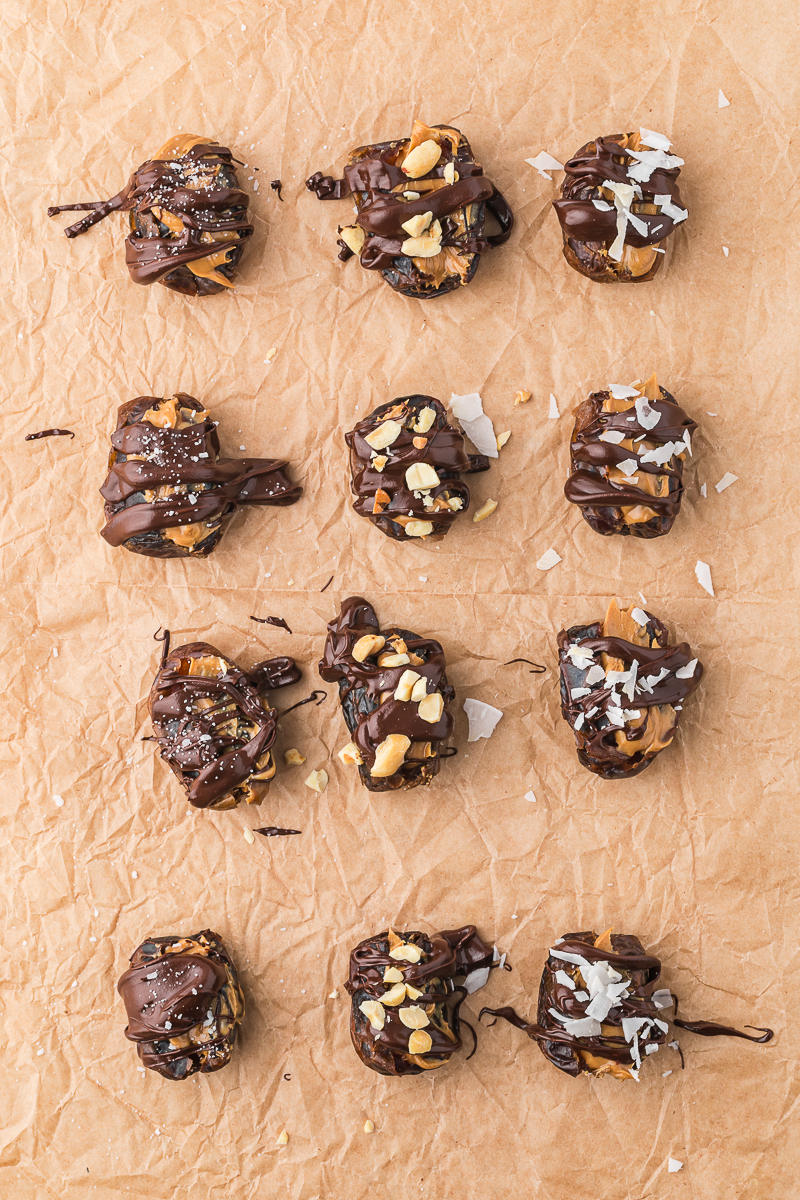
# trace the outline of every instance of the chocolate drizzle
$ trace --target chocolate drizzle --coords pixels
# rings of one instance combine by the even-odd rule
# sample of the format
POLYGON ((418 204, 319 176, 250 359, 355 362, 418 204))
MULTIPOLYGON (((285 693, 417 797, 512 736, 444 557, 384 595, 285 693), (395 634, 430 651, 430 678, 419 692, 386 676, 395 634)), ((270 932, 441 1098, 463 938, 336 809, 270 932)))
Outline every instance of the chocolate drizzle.
POLYGON ((667 627, 656 618, 633 605, 624 611, 612 600, 604 621, 563 631, 558 636, 562 715, 574 732, 580 762, 592 772, 607 780, 634 776, 650 766, 657 754, 672 742, 685 699, 696 689, 703 674, 703 665, 693 657, 687 643, 670 646, 667 627), (645 625, 640 625, 632 615, 636 610, 648 618, 645 625), (682 677, 678 673, 692 665, 691 673, 682 677))
POLYGON ((444 1065, 462 1046, 459 1011, 468 990, 455 984, 454 979, 491 966, 494 952, 483 943, 472 924, 457 930, 446 931, 428 936, 416 931, 397 934, 391 929, 362 941, 351 953, 348 979, 344 986, 352 998, 350 1027, 353 1044, 361 1061, 371 1069, 383 1075, 396 1076, 415 1075, 444 1065), (411 1050, 408 1043, 417 1028, 430 1038, 430 1047, 422 1053, 411 1050), (370 1002, 378 1002, 378 1020, 383 1019, 382 1029, 376 1029, 368 1016, 370 1002), (395 1002, 397 982, 383 979, 387 970, 401 979, 404 992, 399 1002, 395 1002), (416 1025, 406 1025, 399 1016, 403 1010, 416 1025))
POLYGON ((329 623, 323 659, 319 662, 319 673, 326 682, 338 682, 340 703, 351 738, 351 761, 357 762, 362 783, 371 791, 406 789, 430 783, 438 773, 444 746, 453 733, 454 719, 449 707, 456 695, 447 681, 444 651, 439 643, 395 626, 381 631, 374 609, 364 598, 351 597, 342 602, 340 615, 329 623), (422 680, 427 697, 438 692, 443 702, 439 719, 432 723, 420 716, 418 700, 399 700, 395 693, 409 671, 422 680), (392 737, 405 752, 396 770, 388 775, 381 774, 381 764, 376 761, 380 747, 392 737), (372 637, 374 648, 361 662, 352 654, 361 638, 372 637), (382 662, 387 656, 400 661, 395 666, 382 662))
POLYGON ((266 837, 272 837, 294 835, 299 835, 302 831, 277 827, 264 827, 255 829, 254 832, 266 837))
POLYGON ((161 756, 173 770, 193 807, 220 809, 234 808, 241 800, 254 805, 262 802, 276 769, 271 752, 277 733, 277 711, 262 702, 261 693, 298 682, 302 674, 292 658, 282 657, 263 661, 246 673, 209 643, 196 642, 173 649, 163 659, 150 692, 150 713, 161 756))
POLYGON ((144 1066, 169 1079, 184 1079, 197 1072, 209 1073, 222 1068, 229 1061, 244 1012, 244 1002, 234 965, 220 936, 208 929, 187 937, 151 937, 141 944, 130 958, 131 966, 120 978, 117 989, 123 999, 128 1018, 125 1036, 136 1044, 138 1054, 144 1066))
POLYGON ((100 491, 105 500, 106 524, 100 533, 111 546, 125 545, 127 550, 153 557, 207 557, 217 546, 231 517, 241 505, 286 506, 297 502, 303 490, 288 479, 285 460, 248 458, 236 460, 218 458, 220 445, 215 421, 196 399, 181 392, 171 398, 139 397, 119 407, 109 463, 109 473, 100 491))
POLYGON ((669 532, 680 509, 683 493, 683 466, 697 425, 654 378, 641 390, 646 402, 646 419, 651 422, 653 413, 658 415, 657 425, 649 428, 641 424, 635 398, 616 401, 608 390, 593 393, 573 411, 576 419, 570 446, 571 472, 564 488, 566 498, 579 506, 583 517, 596 532, 606 536, 617 534, 646 538, 659 537, 669 532), (636 463, 636 470, 629 477, 618 465, 636 463), (622 440, 609 442, 608 435, 622 440))
POLYGON ((601 282, 643 282, 652 278, 660 268, 664 255, 651 247, 661 248, 680 222, 667 215, 655 200, 655 196, 669 196, 671 204, 680 209, 682 203, 677 182, 681 166, 657 167, 647 180, 635 177, 644 173, 631 151, 648 152, 651 148, 641 142, 638 132, 600 137, 586 143, 566 164, 560 199, 552 202, 562 228, 564 256, 573 268, 588 278, 601 282), (610 257, 609 252, 618 235, 618 211, 613 190, 603 186, 607 182, 635 187, 637 192, 628 209, 635 219, 626 223, 620 261, 610 257))
POLYGON ((246 219, 250 196, 239 189, 232 151, 202 136, 179 135, 169 140, 155 155, 136 170, 122 191, 108 200, 50 207, 48 217, 67 211, 86 211, 91 214, 64 230, 68 239, 78 236, 113 212, 130 212, 130 233, 126 241, 126 262, 134 282, 147 285, 157 282, 186 295, 210 295, 229 289, 246 241, 255 229, 246 219))
POLYGON ((484 455, 467 455, 463 433, 449 422, 445 408, 439 400, 421 394, 398 398, 376 409, 344 436, 350 451, 351 489, 356 497, 353 507, 358 514, 368 519, 387 536, 396 540, 417 542, 442 540, 460 513, 469 509, 470 489, 460 481, 459 474, 488 471, 490 461, 484 455), (432 486, 411 486, 407 477, 409 466, 425 463, 435 472, 435 481, 432 486), (390 427, 389 421, 400 427, 395 438, 384 448, 374 449, 368 440, 375 435, 381 442, 380 431, 390 427))
POLYGON ((285 620, 281 617, 271 616, 264 618, 253 616, 249 618, 255 622, 268 624, 274 627, 282 628, 291 635, 292 631, 285 620))
POLYGON ((56 436, 68 436, 74 440, 75 435, 74 432, 66 429, 52 428, 26 435, 24 440, 28 441, 41 439, 56 436))
MULTIPOLYGON (((429 126, 415 120, 411 139, 399 139, 353 149, 340 181, 316 172, 305 183, 321 200, 353 197, 358 210, 354 235, 349 235, 354 244, 362 243, 359 255, 361 265, 368 270, 379 270, 393 289, 411 297, 424 298, 442 295, 470 282, 474 276, 482 253, 507 241, 515 222, 510 207, 474 159, 468 140, 456 129, 445 125, 429 126), (440 227, 439 252, 427 257, 415 256, 402 250, 409 237, 402 224, 431 212, 430 228, 440 227), (409 153, 428 140, 437 143, 441 153, 429 171, 416 178, 405 173, 403 167, 409 153), (487 207, 500 225, 500 233, 486 237, 484 230, 487 207)), ((340 240, 343 261, 353 255, 352 247, 340 240)))
MULTIPOLYGON (((610 930, 599 936, 593 931, 572 933, 558 940, 549 953, 540 984, 536 1023, 526 1021, 511 1008, 483 1008, 480 1017, 485 1013, 507 1020, 536 1041, 545 1057, 559 1069, 575 1077, 582 1073, 637 1079, 640 1065, 668 1040, 668 1024, 662 1013, 678 1001, 667 991, 655 987, 661 973, 661 963, 658 957, 646 954, 639 939, 631 935, 613 935, 610 930), (588 1023, 596 1027, 594 1032, 570 1031, 565 1021, 587 1021, 587 1008, 597 1009, 598 994, 603 992, 614 1001, 604 1016, 588 1023), (588 974, 599 964, 590 997, 588 974)), ((728 1026, 702 1021, 688 1023, 675 1017, 673 1024, 703 1036, 732 1036, 756 1042, 768 1042, 774 1034, 767 1028, 759 1039, 728 1026)))

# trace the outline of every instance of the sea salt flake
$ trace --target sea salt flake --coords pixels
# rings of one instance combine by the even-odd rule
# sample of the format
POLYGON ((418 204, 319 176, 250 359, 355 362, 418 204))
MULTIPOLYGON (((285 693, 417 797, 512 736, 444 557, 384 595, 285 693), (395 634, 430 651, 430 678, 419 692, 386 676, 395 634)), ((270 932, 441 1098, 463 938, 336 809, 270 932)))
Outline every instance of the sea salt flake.
POLYGON ((483 738, 489 738, 503 715, 502 711, 490 705, 475 699, 470 698, 464 701, 463 707, 468 717, 469 725, 468 741, 473 742, 483 738))
POLYGON ((719 493, 725 490, 735 482, 738 481, 738 477, 728 471, 715 486, 715 490, 719 493))
POLYGON ((57 807, 61 807, 65 804, 63 798, 59 795, 54 795, 53 798, 54 803, 57 807))
POLYGON ((483 411, 482 399, 477 392, 460 396, 451 393, 450 404, 451 410, 460 423, 465 433, 481 454, 491 458, 499 458, 496 436, 491 420, 483 411))
POLYGON ((541 556, 536 565, 539 570, 545 571, 550 569, 562 561, 561 556, 551 547, 541 556))
POLYGON ((695 567, 695 573, 698 581, 703 588, 714 598, 714 589, 709 565, 701 560, 698 560, 695 567))
POLYGON ((552 180, 552 176, 546 173, 547 171, 554 170, 563 170, 563 165, 546 151, 542 151, 534 158, 523 160, 528 164, 532 166, 545 179, 552 180))
POLYGON ((727 258, 729 255, 729 249, 728 247, 723 245, 722 249, 723 253, 723 255, 727 258))

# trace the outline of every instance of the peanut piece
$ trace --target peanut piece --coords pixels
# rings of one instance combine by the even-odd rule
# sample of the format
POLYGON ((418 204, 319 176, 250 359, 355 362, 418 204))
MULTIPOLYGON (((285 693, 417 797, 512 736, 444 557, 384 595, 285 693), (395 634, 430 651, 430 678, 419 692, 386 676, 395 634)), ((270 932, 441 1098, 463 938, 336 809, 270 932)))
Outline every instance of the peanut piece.
POLYGON ((407 239, 401 244, 401 253, 413 258, 431 258, 441 253, 441 242, 433 237, 426 235, 407 239))
POLYGON ((452 497, 448 499, 447 504, 452 511, 457 512, 463 508, 463 500, 459 497, 452 497))
POLYGON ((338 752, 338 756, 345 765, 362 765, 363 759, 358 749, 353 742, 350 742, 338 752))
POLYGON ((358 662, 362 662, 382 649, 385 644, 385 639, 380 635, 371 634, 362 636, 355 644, 351 652, 354 659, 358 662))
POLYGON ((438 162, 441 156, 441 148, 434 140, 428 139, 407 154, 401 168, 402 172, 411 179, 417 179, 427 174, 438 162))
POLYGON ((404 977, 398 968, 394 967, 386 967, 384 972, 383 979, 384 983, 402 983, 404 977))
POLYGON ((325 792, 328 782, 328 774, 322 769, 312 771, 305 782, 306 786, 320 794, 325 792))
POLYGON ((420 681, 420 677, 417 672, 406 670, 401 677, 394 694, 394 698, 399 701, 406 702, 412 700, 414 687, 420 681))
POLYGON ((388 460, 387 456, 383 455, 375 457, 372 461, 372 465, 377 472, 382 473, 388 460))
POLYGON ((423 214, 419 214, 411 218, 401 226, 403 230, 407 232, 410 237, 415 238, 420 236, 431 224, 433 217, 432 210, 423 214))
POLYGON ((416 433, 425 433, 429 431, 435 421, 436 415, 436 410, 429 406, 425 406, 419 413, 413 428, 416 433))
POLYGON ((416 436, 412 439, 414 448, 422 450, 426 448, 427 444, 427 439, 423 436, 416 436))
POLYGON ((388 505, 391 499, 388 493, 383 489, 378 489, 374 497, 373 514, 382 512, 388 505))
POLYGON ((430 1024, 429 1019, 424 1009, 417 1005, 401 1008, 398 1013, 401 1022, 408 1028, 416 1030, 421 1029, 430 1024))
POLYGON ((489 516, 497 509, 498 503, 492 499, 488 499, 475 514, 473 517, 473 522, 480 522, 489 516))
POLYGON ((418 537, 423 538, 429 536, 433 531, 433 526, 431 522, 419 520, 410 520, 405 527, 405 532, 408 537, 418 537))
POLYGON ((306 757, 301 754, 298 749, 292 748, 284 752, 284 761, 286 766, 302 765, 306 761, 306 757))
POLYGON ((412 491, 430 489, 439 485, 440 481, 437 472, 430 464, 423 462, 419 463, 412 463, 405 472, 406 486, 412 491))
POLYGON ((375 761, 370 771, 371 777, 384 778, 393 775, 400 767, 404 760, 405 754, 411 743, 407 736, 398 734, 390 734, 377 746, 375 761))
POLYGON ((425 1054, 429 1052, 432 1046, 432 1040, 429 1034, 423 1030, 415 1030, 410 1034, 408 1050, 412 1054, 425 1054))
POLYGON ((428 695, 419 703, 418 710, 419 717, 429 723, 435 724, 440 720, 443 711, 444 703, 441 693, 437 692, 433 692, 428 695))
POLYGON ((411 694, 410 700, 418 703, 426 697, 427 693, 427 680, 423 677, 418 676, 417 680, 414 684, 411 694))
POLYGON ((447 185, 451 185, 458 181, 459 176, 456 171, 454 162, 451 161, 446 164, 443 170, 443 176, 447 185))
POLYGON ((422 951, 419 947, 412 943, 401 942, 389 951, 389 957, 396 961, 403 961, 411 963, 418 963, 422 956, 422 951))
POLYGON ((517 390, 514 401, 514 406, 527 402, 531 399, 531 393, 524 390, 517 390))
POLYGON ((277 1136, 277 1144, 281 1146, 287 1145, 289 1140, 289 1134, 284 1130, 277 1136))
POLYGON ((403 653, 384 653, 378 656, 378 665, 382 667, 393 667, 406 665, 410 661, 408 655, 403 653))
POLYGON ((339 226, 338 231, 341 238, 352 252, 356 255, 360 255, 364 245, 365 239, 365 233, 364 229, 357 225, 353 226, 339 226))
POLYGON ((497 436, 497 446, 498 450, 503 448, 503 446, 507 443, 511 436, 511 431, 506 431, 497 436))
POLYGON ((364 1124, 364 1133, 370 1134, 374 1131, 375 1127, 373 1122, 370 1120, 366 1120, 364 1124))
POLYGON ((369 1021, 372 1029, 377 1032, 381 1031, 385 1024, 385 1012, 381 1003, 375 1000, 363 1001, 358 1008, 369 1021))
POLYGON ((396 1006, 402 1003, 406 995, 406 989, 404 983, 400 982, 394 984, 381 998, 381 1003, 385 1006, 396 1006))
POLYGON ((391 420, 386 420, 370 433, 364 439, 371 448, 375 450, 385 449, 393 443, 402 432, 403 427, 399 422, 391 420))

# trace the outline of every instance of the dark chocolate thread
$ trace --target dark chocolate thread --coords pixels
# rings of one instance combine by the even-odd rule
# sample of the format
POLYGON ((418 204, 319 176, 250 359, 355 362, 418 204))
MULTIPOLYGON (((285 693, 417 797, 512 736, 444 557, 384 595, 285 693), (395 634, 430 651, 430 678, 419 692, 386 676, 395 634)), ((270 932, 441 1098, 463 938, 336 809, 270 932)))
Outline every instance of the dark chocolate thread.
POLYGON ((38 440, 44 438, 56 436, 68 436, 74 440, 75 434, 72 430, 57 428, 51 428, 26 435, 24 441, 38 440))

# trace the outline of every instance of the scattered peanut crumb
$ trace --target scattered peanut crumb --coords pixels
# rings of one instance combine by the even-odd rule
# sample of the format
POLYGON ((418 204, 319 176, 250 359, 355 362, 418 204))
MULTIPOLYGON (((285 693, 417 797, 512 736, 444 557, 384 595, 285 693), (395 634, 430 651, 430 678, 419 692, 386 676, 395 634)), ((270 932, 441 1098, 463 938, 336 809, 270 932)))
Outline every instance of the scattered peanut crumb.
POLYGON ((277 1136, 277 1144, 281 1146, 287 1145, 289 1140, 289 1136, 285 1129, 277 1136))
POLYGON ((514 401, 514 406, 527 402, 531 399, 531 393, 524 390, 517 390, 514 401))
POLYGON ((511 431, 506 431, 497 436, 497 446, 498 450, 502 449, 505 444, 507 443, 511 436, 511 431))
POLYGON ((291 748, 284 752, 284 761, 286 766, 302 765, 306 761, 306 757, 301 754, 299 750, 295 748, 291 748))
POLYGON ((492 499, 488 499, 473 516, 473 522, 476 523, 482 521, 493 513, 498 508, 498 502, 492 499))
POLYGON ((276 355, 277 351, 277 347, 273 346, 268 352, 265 359, 265 363, 269 363, 273 360, 276 355))
POLYGON ((245 841, 249 844, 253 844, 255 840, 254 835, 252 831, 248 826, 243 829, 243 834, 245 841))
POLYGON ((320 794, 324 792, 328 783, 328 775, 323 769, 312 771, 305 781, 306 786, 320 794))
POLYGON ((339 994, 337 989, 335 989, 329 994, 328 998, 331 999, 337 999, 339 998, 339 994))
POLYGON ((375 1127, 373 1122, 370 1120, 366 1120, 364 1124, 364 1132, 368 1134, 374 1132, 375 1127))

